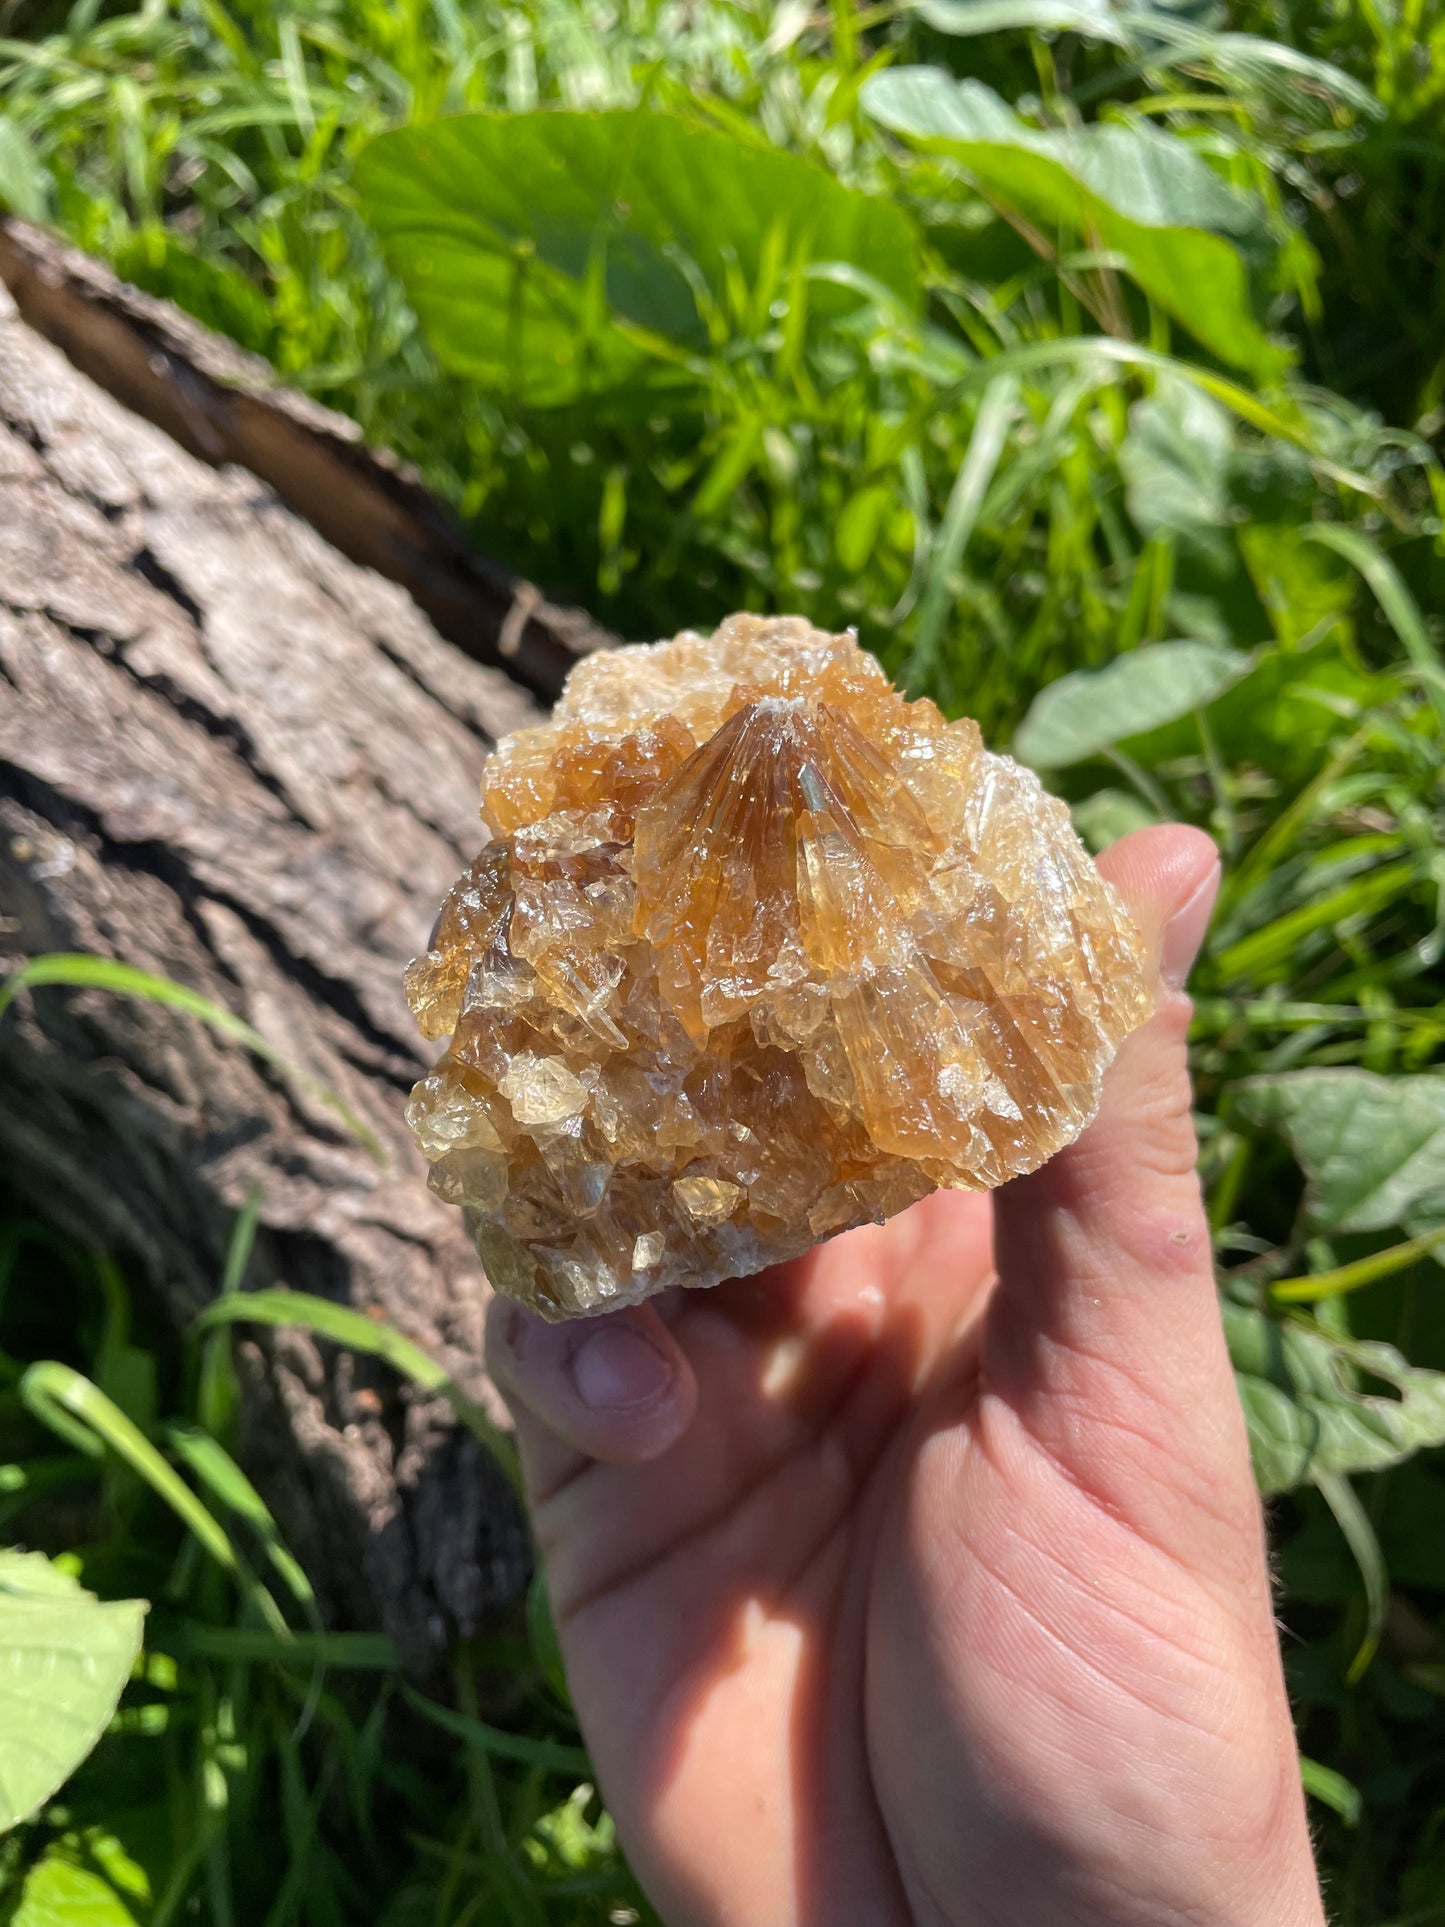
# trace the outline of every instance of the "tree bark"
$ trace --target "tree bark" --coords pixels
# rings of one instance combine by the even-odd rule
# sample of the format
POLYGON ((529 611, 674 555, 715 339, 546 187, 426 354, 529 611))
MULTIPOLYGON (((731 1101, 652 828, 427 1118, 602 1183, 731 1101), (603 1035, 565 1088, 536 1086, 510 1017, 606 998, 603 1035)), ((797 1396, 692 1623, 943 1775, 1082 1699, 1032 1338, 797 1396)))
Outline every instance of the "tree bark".
POLYGON ((473 551, 416 475, 386 451, 367 447, 355 423, 278 384, 268 364, 197 324, 175 308, 119 281, 104 265, 16 217, 0 217, 0 274, 27 325, 60 347, 75 366, 130 410, 164 430, 180 446, 211 466, 238 465, 250 471, 345 556, 403 585, 440 634, 480 660, 498 665, 548 702, 555 698, 568 670, 581 654, 616 640, 582 611, 559 606, 534 585, 473 551))
MULTIPOLYGON (((211 467, 97 387, 26 325, 0 286, 0 968, 57 949, 113 956, 192 986, 253 1024, 304 1076, 342 1098, 385 1147, 381 1168, 307 1087, 180 1012, 102 992, 52 988, 23 993, 0 1026, 0 1155, 13 1184, 80 1237, 113 1250, 152 1283, 178 1327, 214 1296, 235 1214, 256 1189, 261 1227, 247 1285, 283 1284, 374 1311, 416 1338, 476 1398, 490 1399, 479 1361, 485 1284, 457 1213, 431 1197, 401 1115, 407 1089, 427 1060, 400 992, 404 962, 421 948, 446 888, 480 843, 477 774, 496 735, 537 718, 532 694, 442 642, 404 590, 344 558, 249 471, 211 467)), ((317 1586, 330 1622, 385 1628, 418 1668, 520 1591, 529 1563, 523 1527, 498 1472, 440 1402, 401 1386, 386 1368, 290 1331, 241 1338, 247 1461, 317 1586)))

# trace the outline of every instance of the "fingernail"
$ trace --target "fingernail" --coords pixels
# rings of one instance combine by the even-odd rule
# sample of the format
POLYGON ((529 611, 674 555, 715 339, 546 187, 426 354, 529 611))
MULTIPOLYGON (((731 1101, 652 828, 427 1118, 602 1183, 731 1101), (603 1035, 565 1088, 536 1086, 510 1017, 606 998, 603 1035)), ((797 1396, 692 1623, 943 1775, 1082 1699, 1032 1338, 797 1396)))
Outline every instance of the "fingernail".
POLYGON ((581 1403, 594 1410, 626 1410, 651 1402, 667 1386, 672 1374, 669 1362, 653 1344, 629 1326, 602 1329, 588 1336, 574 1356, 571 1367, 574 1385, 581 1403))
POLYGON ((1186 902, 1172 916, 1165 928, 1161 948, 1160 972, 1164 984, 1171 989, 1183 989, 1207 930, 1220 883, 1220 866, 1216 863, 1186 902))

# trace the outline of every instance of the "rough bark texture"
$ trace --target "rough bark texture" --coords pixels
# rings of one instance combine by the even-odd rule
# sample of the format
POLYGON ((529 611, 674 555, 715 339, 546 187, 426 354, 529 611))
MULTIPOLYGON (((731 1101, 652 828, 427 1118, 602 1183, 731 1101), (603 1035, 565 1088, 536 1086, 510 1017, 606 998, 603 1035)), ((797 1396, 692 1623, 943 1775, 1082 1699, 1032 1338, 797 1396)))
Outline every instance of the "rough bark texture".
POLYGON ((0 280, 8 285, 24 322, 62 348, 75 366, 135 413, 160 427, 183 448, 212 466, 240 465, 259 478, 344 555, 403 585, 442 635, 479 660, 504 666, 512 677, 550 701, 579 655, 615 640, 581 611, 557 605, 533 584, 475 553, 415 475, 388 453, 367 448, 355 423, 278 384, 268 364, 202 327, 169 305, 123 283, 105 266, 16 217, 0 218, 0 280))
MULTIPOLYGON (((479 842, 477 772, 493 737, 534 717, 533 699, 512 680, 442 643, 402 590, 344 559, 249 472, 209 467, 105 394, 22 322, 0 286, 0 965, 65 949, 118 957, 193 986, 254 1024, 301 1072, 344 1099, 386 1147, 381 1169, 307 1090, 188 1017, 142 1001, 55 987, 24 993, 0 1026, 0 1160, 14 1183, 78 1233, 125 1255, 151 1279, 179 1324, 213 1296, 235 1212, 258 1187, 262 1228, 247 1284, 281 1283, 378 1311, 434 1352, 464 1387, 487 1399, 479 1363, 484 1286, 458 1215, 430 1197, 400 1112, 425 1054, 400 994, 401 967, 422 946, 444 891, 479 842)), ((385 1627, 417 1666, 519 1589, 528 1561, 520 1523, 496 1471, 438 1401, 409 1393, 387 1370, 289 1332, 243 1340, 250 1460, 335 1622, 385 1627)))

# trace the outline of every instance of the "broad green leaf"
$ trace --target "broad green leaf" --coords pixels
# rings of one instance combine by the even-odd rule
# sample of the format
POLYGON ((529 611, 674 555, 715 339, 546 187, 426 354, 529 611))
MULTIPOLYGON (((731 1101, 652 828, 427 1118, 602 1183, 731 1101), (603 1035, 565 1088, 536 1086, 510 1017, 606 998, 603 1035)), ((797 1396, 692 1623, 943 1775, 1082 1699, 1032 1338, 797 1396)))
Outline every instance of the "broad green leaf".
POLYGON ((0 1550, 0 1832, 35 1813, 91 1752, 111 1718, 139 1650, 146 1601, 101 1602, 39 1553, 0 1550))
POLYGON ((1358 1068, 1311 1068, 1247 1078, 1231 1088, 1229 1113, 1258 1128, 1279 1132, 1288 1142, 1307 1179, 1304 1225, 1312 1233, 1377 1231, 1399 1224, 1413 1234, 1424 1234, 1445 1222, 1445 1075, 1384 1076, 1358 1068))
MULTIPOLYGON (((805 159, 668 113, 631 109, 605 112, 478 113, 384 134, 363 151, 357 175, 365 207, 438 355, 450 368, 532 404, 550 405, 636 382, 689 380, 692 360, 733 335, 763 333, 774 302, 797 300, 797 273, 817 264, 839 262, 869 277, 912 309, 919 299, 915 242, 909 221, 891 202, 851 190, 805 159)), ((842 277, 812 277, 806 287, 810 311, 837 315, 856 309, 862 296, 842 277)))
POLYGON ((93 1826, 66 1833, 48 1844, 40 1861, 31 1868, 18 1900, 13 1920, 29 1927, 132 1927, 135 1908, 148 1920, 154 1895, 145 1868, 134 1858, 118 1836, 102 1827, 93 1826))
POLYGON ((0 211, 8 211, 38 223, 49 218, 52 179, 19 126, 11 119, 0 113, 0 211))
MULTIPOLYGON (((1340 629, 1308 650, 1294 651, 1268 648, 1255 654, 1249 673, 1223 691, 1209 710, 1217 740, 1229 746, 1229 759, 1237 766, 1252 763, 1270 773, 1285 794, 1315 773, 1352 716, 1391 696, 1394 686, 1388 676, 1366 672, 1343 646, 1345 635, 1340 629)), ((1130 740, 1129 755, 1149 769, 1200 751, 1196 720, 1190 715, 1130 740)))
POLYGON ((1166 55, 1177 36, 1183 36, 1197 56, 1204 43, 1223 37, 1174 18, 1170 0, 1159 0, 1155 7, 1129 5, 1126 0, 917 0, 913 10, 933 29, 957 37, 971 37, 1002 31, 1071 32, 1091 40, 1128 48, 1147 47, 1166 55))
POLYGON ((1260 1309, 1226 1302, 1223 1308, 1225 1328, 1249 1435, 1256 1479, 1263 1493, 1282 1491, 1323 1475, 1350 1475, 1395 1464, 1423 1448, 1445 1443, 1445 1373, 1413 1367, 1392 1345, 1335 1338, 1302 1321, 1274 1319, 1260 1309), (1398 1396, 1362 1389, 1361 1373, 1385 1382, 1398 1396))
POLYGON ((1117 4, 1115 0, 918 0, 913 11, 931 27, 940 32, 959 37, 971 37, 1001 31, 1072 32, 1121 45, 1127 43, 1127 20, 1133 10, 1117 4))
POLYGON ((603 1808, 594 1823, 586 1815, 595 1798, 595 1789, 591 1781, 583 1781, 558 1805, 537 1817, 530 1836, 523 1841, 523 1854, 540 1875, 559 1868, 578 1875, 597 1865, 605 1865, 616 1852, 615 1825, 610 1814, 603 1808))
POLYGON ((1050 238, 1060 226, 1121 257, 1140 287, 1215 354, 1262 377, 1280 372, 1285 360, 1253 318, 1243 247, 1257 251, 1268 239, 1255 204, 1228 186, 1185 141, 1144 127, 1109 123, 1046 132, 1029 127, 996 93, 975 79, 956 82, 941 69, 916 67, 886 70, 871 77, 862 89, 862 104, 876 121, 924 150, 958 160, 985 196, 1036 225, 1050 238))
POLYGON ((1016 179, 1020 199, 1036 194, 1046 216, 1058 209, 1075 226, 1096 202, 1142 226, 1161 229, 1194 228, 1233 237, 1242 244, 1263 245, 1269 237, 1258 206, 1219 177, 1186 141, 1114 122, 1048 130, 1033 129, 994 91, 977 80, 955 82, 939 68, 888 68, 868 80, 863 99, 871 116, 947 153, 959 147, 1002 149, 1002 155, 979 154, 979 160, 1006 183, 1016 179))
POLYGON ((1347 105, 1369 120, 1383 120, 1388 115, 1384 102, 1366 86, 1334 64, 1284 43, 1246 32, 1213 32, 1190 22, 1148 15, 1146 33, 1158 37, 1173 60, 1205 61, 1222 81, 1232 82, 1236 90, 1251 86, 1289 101, 1297 113, 1309 114, 1312 107, 1321 118, 1328 116, 1335 102, 1347 105))
POLYGON ((1156 814, 1136 793, 1106 786, 1071 806, 1071 817, 1076 831, 1093 853, 1097 854, 1124 836, 1158 821, 1156 814))
POLYGON ((1183 534, 1224 524, 1229 508, 1229 482, 1234 439, 1228 414, 1221 405, 1188 383, 1165 377, 1157 385, 1155 395, 1132 408, 1129 433, 1119 451, 1119 464, 1126 486, 1126 501, 1132 521, 1145 537, 1161 532, 1183 534))
POLYGON ((1201 641, 1180 640, 1149 645, 1121 656, 1101 670, 1071 672, 1045 687, 1034 700, 1015 736, 1013 754, 1038 769, 1063 767, 1096 755, 1117 743, 1181 718, 1204 706, 1243 677, 1250 667, 1250 657, 1220 645, 1201 641))
POLYGON ((135 1927, 135 1917, 108 1881, 71 1858, 62 1850, 53 1848, 30 1870, 9 1927, 135 1927))
POLYGON ((1185 60, 1194 65, 1205 63, 1221 75, 1276 89, 1307 83, 1309 87, 1345 103, 1371 119, 1385 118, 1386 106, 1376 95, 1340 68, 1283 43, 1250 33, 1216 31, 1187 17, 1188 3, 1176 11, 1166 0, 1153 7, 1132 6, 1120 0, 918 0, 914 11, 934 29, 961 38, 999 31, 1074 32, 1084 38, 1145 52, 1161 66, 1185 60))

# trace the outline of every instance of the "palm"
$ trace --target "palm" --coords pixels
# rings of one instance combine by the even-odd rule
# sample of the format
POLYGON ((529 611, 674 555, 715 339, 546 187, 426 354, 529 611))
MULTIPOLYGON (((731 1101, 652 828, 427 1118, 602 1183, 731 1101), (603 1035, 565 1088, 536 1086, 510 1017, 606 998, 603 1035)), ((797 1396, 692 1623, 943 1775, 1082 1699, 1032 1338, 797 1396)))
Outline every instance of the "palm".
MULTIPOLYGON (((881 1526, 907 1504, 920 1460, 908 1421, 920 1379, 964 1374, 991 1268, 987 1200, 942 1193, 887 1225, 839 1240, 776 1272, 683 1301, 670 1322, 698 1377, 699 1414, 684 1439, 657 1463, 623 1468, 570 1458, 563 1447, 538 1481, 536 1523, 573 1686, 607 1787, 626 1790, 619 1819, 627 1836, 657 1839, 661 1862, 674 1825, 732 1898, 738 1921, 780 1920, 778 1881, 797 1883, 800 1919, 878 1923, 908 1918, 870 1769, 858 1696, 881 1526), (720 1761, 734 1763, 727 1801, 715 1796, 720 1761)), ((666 1913, 678 1881, 664 1864, 643 1868, 666 1913)))
MULTIPOLYGON (((1188 1007, 1176 997, 1119 1052, 1099 1119, 1076 1145, 990 1199, 938 1193, 885 1226, 852 1233, 775 1272, 690 1296, 664 1311, 623 1311, 579 1334, 497 1306, 488 1355, 514 1409, 548 1580, 578 1712, 630 1857, 670 1927, 1114 1927, 1230 1921, 1232 1927, 1318 1927, 1320 1916, 1268 1593, 1260 1516, 1223 1342, 1197 1182, 1184 1047, 1188 1007)), ((1203 853, 1189 832, 1155 830, 1118 844, 1107 861, 1136 907, 1176 905, 1203 853)))

